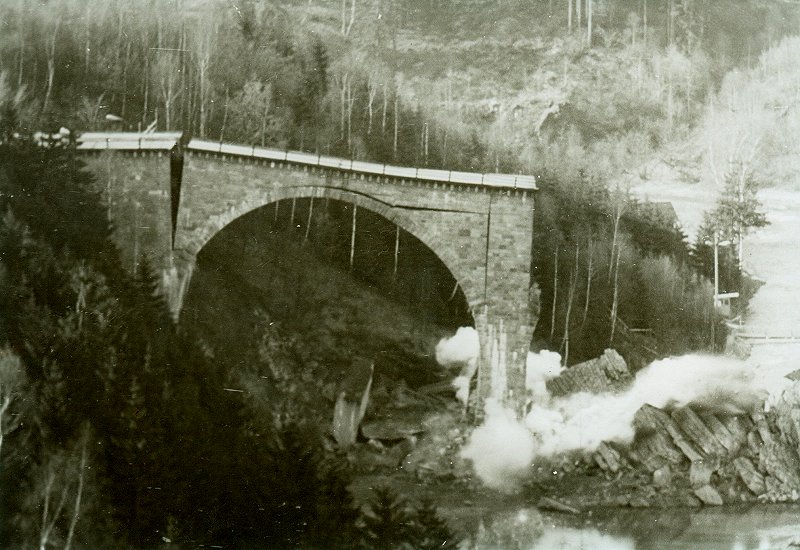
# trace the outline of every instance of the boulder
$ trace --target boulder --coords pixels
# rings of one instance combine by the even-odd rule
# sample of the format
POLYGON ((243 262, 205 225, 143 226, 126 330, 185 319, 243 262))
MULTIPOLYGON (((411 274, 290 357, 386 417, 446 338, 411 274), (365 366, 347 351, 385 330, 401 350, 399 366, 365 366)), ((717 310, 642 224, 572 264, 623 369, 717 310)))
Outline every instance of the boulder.
POLYGON ((752 428, 752 424, 747 416, 741 415, 734 416, 724 416, 720 419, 731 434, 738 446, 737 448, 740 448, 748 443, 748 433, 752 428))
POLYGON ((671 484, 672 478, 672 473, 671 469, 669 465, 666 465, 653 472, 653 485, 657 487, 665 487, 671 484))
POLYGON ((703 504, 719 506, 723 504, 723 500, 718 491, 709 485, 705 485, 698 488, 693 492, 696 496, 703 504))
MULTIPOLYGON (((702 460, 703 456, 701 453, 686 437, 675 421, 664 411, 655 407, 646 404, 639 409, 635 414, 633 424, 638 433, 660 433, 668 435, 671 440, 673 447, 678 449, 682 454, 691 461, 702 460)), ((679 461, 671 458, 670 461, 675 462, 679 461)), ((670 454, 674 457, 674 452, 670 454)))
POLYGON ((668 434, 664 431, 658 431, 637 439, 631 454, 632 459, 642 464, 648 471, 652 472, 668 464, 678 464, 686 459, 683 452, 675 446, 668 434))
POLYGON ((601 469, 615 473, 617 473, 623 465, 624 461, 619 452, 605 442, 602 442, 593 456, 595 461, 601 469))
POLYGON ((415 422, 413 419, 389 417, 364 422, 361 426, 361 432, 364 437, 369 439, 387 442, 404 440, 410 437, 417 436, 425 431, 419 422, 415 422))
POLYGON ((800 487, 800 471, 798 471, 800 464, 800 459, 795 451, 774 440, 766 441, 759 452, 759 470, 768 473, 782 483, 790 487, 800 487))
POLYGON ((601 357, 568 368, 559 376, 547 381, 547 388, 550 394, 557 397, 579 392, 601 393, 618 391, 628 386, 633 378, 623 358, 615 351, 607 348, 601 357))
POLYGON ((718 465, 709 460, 700 460, 696 461, 693 461, 689 469, 689 475, 690 485, 694 488, 701 487, 710 484, 711 477, 718 467, 718 465))
POLYGON ((751 492, 757 496, 764 494, 766 491, 766 485, 764 477, 755 467, 751 460, 745 457, 737 457, 733 463, 735 468, 739 476, 751 492))
POLYGON ((707 456, 723 456, 727 454, 727 450, 716 438, 710 429, 705 425, 700 417, 689 407, 681 407, 672 412, 671 417, 690 442, 707 456))
POLYGON ((581 511, 575 508, 550 497, 543 497, 538 501, 537 508, 541 510, 548 510, 562 513, 577 514, 581 511))
POLYGON ((736 437, 720 419, 717 415, 710 413, 700 413, 699 417, 713 435, 715 440, 719 442, 725 449, 729 453, 735 452, 741 446, 743 442, 736 437))

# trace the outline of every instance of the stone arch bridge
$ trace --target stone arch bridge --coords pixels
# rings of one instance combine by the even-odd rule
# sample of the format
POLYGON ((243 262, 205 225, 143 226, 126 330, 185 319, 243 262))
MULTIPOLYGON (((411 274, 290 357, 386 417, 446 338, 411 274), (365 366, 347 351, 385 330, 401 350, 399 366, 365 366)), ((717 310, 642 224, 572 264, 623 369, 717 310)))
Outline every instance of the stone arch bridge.
POLYGON ((478 385, 480 396, 514 402, 524 394, 525 361, 536 319, 529 305, 535 185, 534 177, 497 174, 484 174, 391 166, 302 153, 192 139, 182 144, 181 133, 83 133, 76 148, 95 177, 108 207, 125 264, 135 270, 146 254, 151 267, 162 273, 162 288, 177 319, 200 250, 218 232, 243 214, 285 199, 331 198, 376 212, 420 240, 442 260, 465 295, 481 340, 478 385))

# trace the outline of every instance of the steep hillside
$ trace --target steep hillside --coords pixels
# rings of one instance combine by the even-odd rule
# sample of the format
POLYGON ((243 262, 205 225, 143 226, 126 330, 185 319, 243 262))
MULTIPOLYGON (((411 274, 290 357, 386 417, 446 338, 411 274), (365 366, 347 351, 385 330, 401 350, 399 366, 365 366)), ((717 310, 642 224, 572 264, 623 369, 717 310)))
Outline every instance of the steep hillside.
POLYGON ((732 5, 697 0, 662 3, 616 0, 593 2, 591 28, 584 6, 572 3, 469 0, 434 2, 422 0, 340 2, 339 1, 293 2, 287 10, 322 35, 338 38, 341 58, 355 68, 362 66, 374 88, 384 87, 387 79, 397 85, 405 99, 423 110, 423 119, 416 131, 420 139, 444 143, 452 134, 475 135, 480 143, 471 153, 485 169, 515 169, 539 173, 544 170, 564 175, 580 170, 606 178, 628 171, 660 152, 671 141, 684 139, 703 113, 708 97, 716 92, 723 76, 732 68, 753 62, 764 47, 797 28, 800 10, 783 2, 738 2, 732 5))

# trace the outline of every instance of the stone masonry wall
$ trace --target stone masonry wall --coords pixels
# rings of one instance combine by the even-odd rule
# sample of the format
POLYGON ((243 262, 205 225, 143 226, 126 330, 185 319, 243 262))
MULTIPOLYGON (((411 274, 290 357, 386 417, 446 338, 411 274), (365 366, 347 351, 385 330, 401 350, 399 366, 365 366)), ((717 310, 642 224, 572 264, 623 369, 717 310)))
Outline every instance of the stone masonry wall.
POLYGON ((135 152, 104 151, 83 154, 81 158, 96 178, 96 185, 108 207, 111 220, 114 226, 114 239, 121 252, 123 265, 132 271, 137 270, 145 255, 154 269, 164 269, 171 266, 170 165, 170 156, 168 152, 135 152))

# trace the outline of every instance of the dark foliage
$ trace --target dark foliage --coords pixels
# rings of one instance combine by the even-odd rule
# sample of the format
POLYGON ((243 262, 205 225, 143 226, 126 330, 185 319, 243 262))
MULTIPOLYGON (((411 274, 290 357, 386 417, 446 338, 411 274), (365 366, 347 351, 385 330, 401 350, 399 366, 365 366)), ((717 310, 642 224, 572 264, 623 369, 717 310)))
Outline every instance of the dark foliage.
MULTIPOLYGON (((91 487, 86 485, 78 539, 83 545, 153 547, 165 537, 177 543, 245 543, 252 547, 327 547, 355 540, 355 513, 341 468, 323 454, 317 436, 292 426, 252 433, 249 413, 237 395, 223 391, 228 374, 211 362, 189 335, 177 330, 146 261, 133 277, 120 269, 105 213, 85 173, 68 148, 43 148, 24 141, 2 144, 2 191, 4 216, 0 231, 0 258, 3 312, 1 342, 21 357, 30 382, 23 401, 31 404, 28 421, 7 439, 0 482, 3 519, 0 528, 2 547, 16 546, 39 536, 29 508, 56 489, 71 503, 77 486, 52 477, 57 458, 75 466, 75 448, 88 424, 92 432, 91 487)), ((55 518, 50 540, 63 540, 69 530, 67 515, 55 518)))
POLYGON ((439 516, 438 511, 431 500, 425 498, 415 505, 400 497, 389 487, 381 486, 373 489, 373 498, 369 506, 369 510, 363 517, 363 534, 362 547, 369 549, 404 549, 408 548, 421 549, 454 548, 458 541, 444 520, 439 516))

